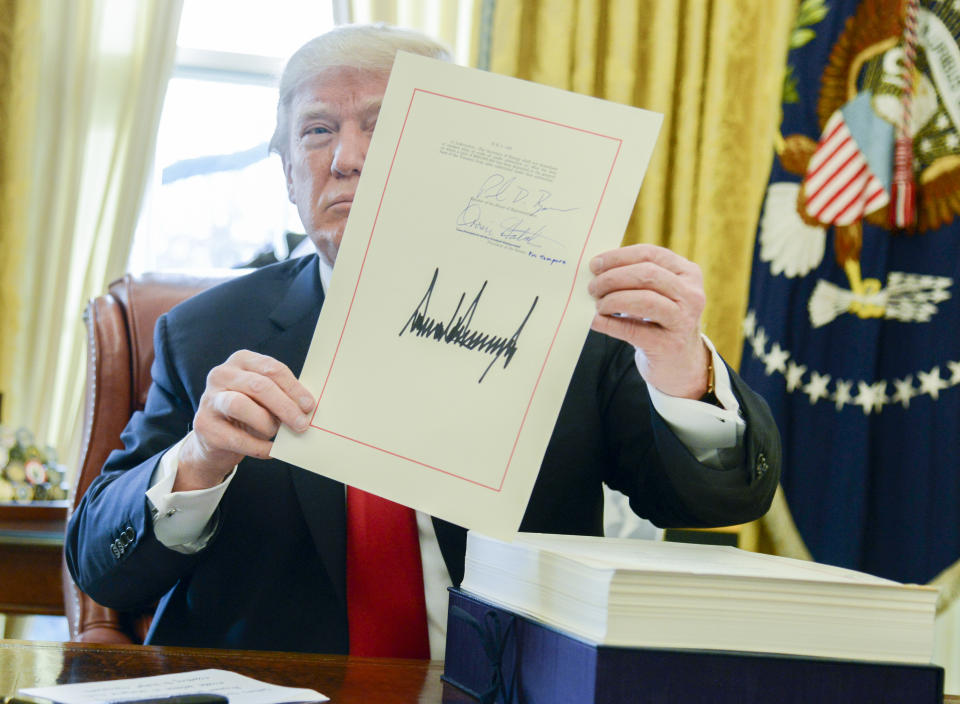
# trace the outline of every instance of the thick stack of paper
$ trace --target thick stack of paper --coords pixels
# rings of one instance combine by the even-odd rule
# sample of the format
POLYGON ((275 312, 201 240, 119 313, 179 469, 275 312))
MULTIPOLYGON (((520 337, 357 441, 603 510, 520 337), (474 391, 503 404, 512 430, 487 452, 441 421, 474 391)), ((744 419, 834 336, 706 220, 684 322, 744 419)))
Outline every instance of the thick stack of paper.
POLYGON ((530 534, 520 534, 511 544, 472 532, 468 536, 465 576, 462 589, 500 606, 538 620, 590 642, 614 646, 745 651, 901 663, 930 663, 932 655, 936 589, 903 584, 842 568, 744 551, 737 548, 640 540, 530 534))

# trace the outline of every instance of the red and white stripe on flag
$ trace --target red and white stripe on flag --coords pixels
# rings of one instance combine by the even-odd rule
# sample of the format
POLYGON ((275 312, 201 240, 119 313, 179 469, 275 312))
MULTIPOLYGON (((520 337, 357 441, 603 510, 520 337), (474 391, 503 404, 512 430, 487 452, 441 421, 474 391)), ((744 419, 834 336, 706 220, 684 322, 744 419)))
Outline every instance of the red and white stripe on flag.
POLYGON ((889 197, 880 180, 875 176, 853 138, 839 109, 828 120, 816 150, 810 160, 803 185, 806 202, 806 213, 825 225, 848 225, 860 219, 863 215, 886 205, 889 197))

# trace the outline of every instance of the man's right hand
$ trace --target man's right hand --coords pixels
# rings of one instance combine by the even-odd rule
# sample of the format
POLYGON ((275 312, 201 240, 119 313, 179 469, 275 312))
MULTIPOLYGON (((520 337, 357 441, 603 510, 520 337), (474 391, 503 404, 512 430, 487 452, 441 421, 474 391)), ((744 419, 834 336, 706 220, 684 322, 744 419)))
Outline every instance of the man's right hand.
POLYGON ((297 432, 303 432, 309 426, 309 415, 315 404, 313 396, 296 378, 287 366, 270 357, 242 349, 231 355, 225 363, 211 370, 193 422, 193 429, 187 436, 181 449, 173 492, 208 488, 221 483, 244 457, 267 458, 281 422, 297 432))

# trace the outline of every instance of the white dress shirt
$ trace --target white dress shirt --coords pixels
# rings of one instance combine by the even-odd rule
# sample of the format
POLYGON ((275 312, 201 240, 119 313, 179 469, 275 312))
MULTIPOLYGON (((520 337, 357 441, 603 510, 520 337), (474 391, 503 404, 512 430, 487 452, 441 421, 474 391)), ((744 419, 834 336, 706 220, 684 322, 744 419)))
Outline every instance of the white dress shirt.
MULTIPOLYGON (((698 460, 716 468, 735 466, 742 458, 741 442, 746 425, 739 413, 739 405, 732 391, 727 370, 709 339, 704 339, 713 357, 715 376, 715 395, 723 408, 698 401, 670 396, 651 386, 647 387, 653 406, 698 460)), ((202 550, 217 527, 213 518, 217 507, 235 474, 236 468, 219 485, 207 489, 171 492, 176 476, 181 440, 163 455, 146 493, 152 508, 155 535, 161 543, 178 552, 190 553, 202 550)), ((447 614, 447 589, 451 584, 430 517, 417 511, 417 517, 427 613, 431 659, 444 658, 447 614)), ((320 276, 324 291, 329 289, 332 268, 320 257, 320 276)), ((637 350, 637 368, 644 362, 643 353, 637 350)))

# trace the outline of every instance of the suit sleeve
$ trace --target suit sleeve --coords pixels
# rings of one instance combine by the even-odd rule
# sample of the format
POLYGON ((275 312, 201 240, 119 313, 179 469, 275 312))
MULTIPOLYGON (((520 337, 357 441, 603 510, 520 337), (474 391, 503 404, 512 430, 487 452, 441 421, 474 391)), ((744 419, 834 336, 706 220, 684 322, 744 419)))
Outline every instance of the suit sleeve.
POLYGON ((702 527, 737 524, 759 518, 769 508, 779 479, 781 455, 779 434, 767 404, 738 375, 728 368, 732 387, 747 425, 743 440, 743 462, 735 466, 719 468, 700 463, 652 406, 644 382, 636 370, 631 348, 624 346, 609 355, 605 375, 598 381, 603 422, 612 458, 605 480, 610 487, 626 493, 635 512, 662 527, 702 527))
POLYGON ((157 322, 154 336, 155 358, 151 370, 153 381, 143 411, 133 414, 121 437, 125 449, 112 452, 99 475, 92 483, 69 521, 65 544, 65 558, 71 574, 79 587, 99 604, 118 609, 129 609, 151 605, 173 587, 181 577, 190 572, 200 557, 176 552, 164 546, 154 535, 149 505, 145 496, 153 473, 163 453, 189 431, 195 409, 182 377, 177 372, 168 350, 167 318, 163 315, 157 322))

